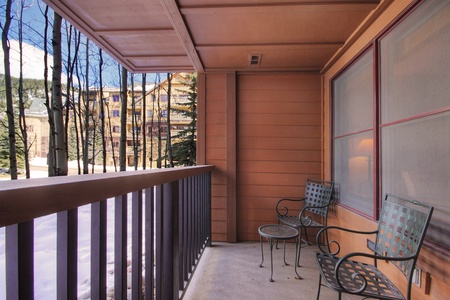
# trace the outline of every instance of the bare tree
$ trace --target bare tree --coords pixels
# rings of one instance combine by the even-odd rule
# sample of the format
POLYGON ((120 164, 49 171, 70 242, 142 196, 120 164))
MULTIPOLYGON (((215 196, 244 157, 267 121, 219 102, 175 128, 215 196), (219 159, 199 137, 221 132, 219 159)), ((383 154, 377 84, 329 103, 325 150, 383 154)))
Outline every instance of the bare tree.
POLYGON ((5 11, 5 21, 2 27, 2 46, 4 54, 5 81, 7 109, 6 111, 8 119, 9 144, 10 166, 10 171, 11 179, 17 179, 17 163, 16 148, 15 125, 13 103, 12 91, 12 87, 10 65, 10 50, 8 38, 12 17, 11 14, 11 0, 7 0, 5 11))
POLYGON ((169 73, 167 73, 168 88, 167 93, 167 138, 166 143, 167 155, 169 167, 174 167, 173 161, 172 158, 171 137, 171 124, 170 120, 171 102, 171 92, 172 86, 171 88, 172 75, 169 73))
POLYGON ((126 127, 127 115, 127 81, 128 73, 125 67, 122 67, 122 72, 121 95, 121 99, 122 103, 121 110, 121 123, 120 134, 119 157, 119 163, 120 171, 126 171, 126 149, 127 145, 126 141, 127 135, 126 127))
POLYGON ((100 92, 100 112, 101 128, 102 150, 102 158, 103 172, 106 173, 106 136, 105 115, 104 105, 103 88, 103 59, 102 50, 103 49, 99 48, 99 70, 100 92))
POLYGON ((162 166, 162 142, 161 113, 161 102, 160 104, 161 98, 161 86, 160 77, 158 73, 158 78, 157 99, 157 115, 158 135, 158 141, 157 139, 158 144, 157 151, 158 155, 157 160, 157 168, 161 168, 162 166))
POLYGON ((145 171, 146 167, 146 150, 147 152, 146 144, 147 140, 146 139, 146 110, 147 106, 146 99, 146 73, 142 73, 142 101, 143 101, 142 105, 143 109, 142 114, 142 122, 141 120, 142 128, 142 136, 143 140, 142 145, 142 167, 145 171))
POLYGON ((86 65, 85 84, 86 88, 84 102, 85 100, 85 114, 84 118, 85 122, 84 126, 85 132, 83 151, 83 174, 88 174, 88 166, 89 144, 89 116, 90 112, 89 97, 89 92, 90 94, 89 87, 89 39, 87 39, 86 42, 86 65))
POLYGON ((49 131, 49 145, 47 157, 48 171, 48 176, 55 176, 56 170, 54 161, 56 156, 56 151, 54 136, 55 129, 51 103, 49 96, 48 77, 48 46, 47 48, 48 33, 47 35, 49 22, 48 13, 49 8, 50 7, 46 6, 44 14, 45 21, 44 32, 44 79, 45 99, 45 103, 47 110, 48 115, 49 131))
POLYGON ((82 90, 80 70, 81 68, 81 60, 77 60, 75 65, 76 75, 78 83, 78 102, 76 106, 74 106, 75 114, 75 119, 77 119, 79 126, 79 130, 76 131, 77 154, 78 173, 81 174, 81 168, 80 161, 82 157, 84 161, 84 151, 83 153, 84 137, 83 131, 82 110, 81 102, 82 96, 82 90), (80 147, 82 151, 80 152, 80 147), (81 143, 81 148, 80 146, 81 143))
POLYGON ((66 149, 67 149, 65 142, 66 142, 65 134, 63 113, 62 94, 61 76, 62 68, 61 39, 61 31, 62 17, 55 12, 54 14, 53 35, 52 41, 53 49, 53 67, 52 90, 52 109, 54 117, 55 127, 55 147, 56 157, 55 161, 56 169, 56 176, 64 176, 68 174, 68 165, 66 149))
POLYGON ((131 74, 131 86, 132 116, 132 137, 133 147, 134 159, 133 163, 135 168, 135 170, 137 170, 138 164, 138 148, 139 138, 137 128, 136 104, 135 98, 134 83, 134 74, 131 74))
POLYGON ((19 6, 19 62, 20 60, 19 67, 20 70, 19 81, 19 126, 20 128, 22 141, 24 145, 23 149, 24 151, 25 170, 26 174, 26 178, 30 178, 29 152, 27 130, 25 114, 24 96, 23 83, 23 21, 22 23, 23 17, 23 13, 25 4, 23 0, 22 0, 19 6))

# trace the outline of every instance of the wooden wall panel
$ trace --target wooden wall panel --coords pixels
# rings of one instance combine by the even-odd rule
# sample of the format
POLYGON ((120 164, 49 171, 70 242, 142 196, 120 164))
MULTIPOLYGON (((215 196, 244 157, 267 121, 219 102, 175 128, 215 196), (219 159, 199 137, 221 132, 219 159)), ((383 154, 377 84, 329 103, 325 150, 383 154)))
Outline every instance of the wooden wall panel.
POLYGON ((204 90, 206 111, 204 123, 205 129, 205 163, 215 165, 212 178, 212 189, 211 193, 212 197, 212 239, 216 241, 226 241, 227 229, 227 209, 226 166, 227 166, 226 155, 226 78, 225 74, 205 74, 204 86, 198 88, 204 90))
POLYGON ((238 76, 237 85, 237 212, 238 240, 258 240, 257 228, 261 225, 276 222, 275 215, 275 206, 278 199, 284 197, 298 197, 303 194, 305 181, 308 177, 321 178, 321 80, 319 75, 299 74, 281 74, 259 75, 246 74, 238 76))

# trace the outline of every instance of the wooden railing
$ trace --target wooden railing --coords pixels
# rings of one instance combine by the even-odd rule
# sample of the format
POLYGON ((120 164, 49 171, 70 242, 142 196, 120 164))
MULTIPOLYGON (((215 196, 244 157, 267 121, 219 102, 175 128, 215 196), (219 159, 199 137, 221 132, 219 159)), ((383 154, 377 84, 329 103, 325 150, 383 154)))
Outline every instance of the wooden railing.
POLYGON ((192 167, 137 171, 8 181, 0 182, 0 227, 6 226, 6 299, 34 299, 33 219, 50 214, 57 213, 57 247, 56 294, 58 299, 77 299, 77 249, 78 207, 91 203, 91 244, 90 299, 106 299, 107 287, 107 263, 106 259, 107 225, 106 200, 114 197, 114 299, 127 299, 127 255, 127 233, 131 231, 131 294, 130 299, 179 299, 183 294, 195 266, 204 248, 211 244, 211 207, 210 202, 211 172, 214 166, 198 166, 192 167), (128 197, 131 201, 131 229, 127 227, 128 197))

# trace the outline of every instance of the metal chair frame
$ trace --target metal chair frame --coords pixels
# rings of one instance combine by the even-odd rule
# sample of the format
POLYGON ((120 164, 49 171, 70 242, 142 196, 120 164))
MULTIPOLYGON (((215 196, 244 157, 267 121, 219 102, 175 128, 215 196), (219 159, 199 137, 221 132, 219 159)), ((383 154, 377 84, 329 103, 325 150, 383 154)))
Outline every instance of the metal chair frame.
POLYGON ((391 194, 386 194, 378 224, 378 229, 374 231, 358 231, 335 226, 328 227, 321 229, 317 235, 316 240, 321 239, 321 235, 333 230, 340 230, 355 234, 374 235, 374 254, 358 252, 348 254, 339 258, 340 244, 336 241, 332 241, 325 247, 319 246, 320 252, 316 254, 316 259, 320 272, 317 299, 319 299, 321 286, 323 285, 338 292, 340 300, 342 293, 361 295, 367 298, 388 299, 411 299, 411 289, 413 273, 419 254, 433 211, 433 207, 411 200, 395 196, 391 194), (391 262, 401 271, 407 280, 406 298, 399 289, 389 280, 389 274, 385 274, 377 268, 377 260, 391 262), (361 258, 369 258, 374 260, 372 264, 361 262, 361 258), (330 248, 338 249, 330 253, 330 248))
MULTIPOLYGON (((299 237, 300 247, 297 261, 297 265, 299 266, 302 240, 302 233, 304 232, 306 239, 304 244, 310 244, 307 234, 307 228, 323 228, 327 226, 327 220, 330 203, 334 187, 334 182, 307 178, 306 183, 305 190, 303 198, 283 198, 278 201, 276 207, 278 224, 282 223, 295 228, 299 231, 299 237), (294 204, 298 210, 301 206, 296 203, 303 202, 303 207, 298 215, 289 215, 289 209, 288 204, 292 203, 294 204)), ((292 210, 293 205, 291 204, 290 206, 292 210)), ((327 239, 325 243, 329 243, 327 239)))

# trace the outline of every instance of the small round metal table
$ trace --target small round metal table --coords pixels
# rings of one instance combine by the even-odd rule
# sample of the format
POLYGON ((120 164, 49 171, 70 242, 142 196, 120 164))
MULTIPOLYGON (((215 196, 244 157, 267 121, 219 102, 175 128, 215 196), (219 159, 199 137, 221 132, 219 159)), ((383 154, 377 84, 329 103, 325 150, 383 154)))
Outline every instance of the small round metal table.
POLYGON ((296 249, 295 256, 294 260, 295 272, 299 280, 301 277, 297 271, 297 259, 299 247, 299 234, 298 230, 292 227, 284 225, 278 224, 268 224, 268 225, 259 226, 258 230, 260 237, 261 252, 262 256, 262 260, 259 266, 262 267, 264 261, 263 244, 262 237, 266 238, 268 242, 270 247, 271 263, 271 272, 270 281, 273 282, 273 245, 279 240, 284 240, 284 264, 287 265, 285 256, 286 244, 286 240, 292 239, 296 239, 296 249))

